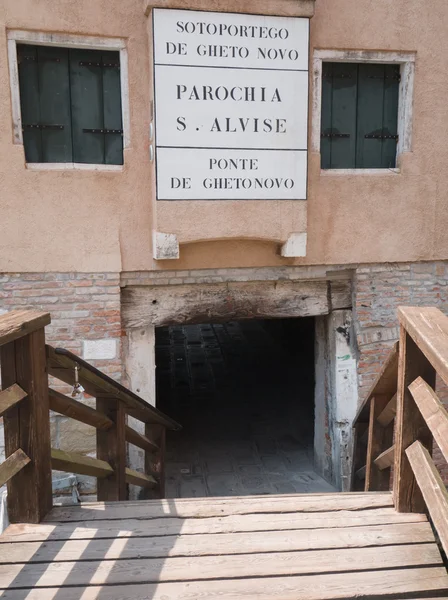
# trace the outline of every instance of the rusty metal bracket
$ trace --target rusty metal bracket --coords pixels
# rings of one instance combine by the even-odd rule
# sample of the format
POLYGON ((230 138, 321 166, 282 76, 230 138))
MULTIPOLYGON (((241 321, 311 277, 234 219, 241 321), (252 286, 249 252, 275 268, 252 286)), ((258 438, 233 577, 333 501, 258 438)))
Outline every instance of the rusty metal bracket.
POLYGON ((54 124, 55 125, 49 124, 24 124, 22 127, 23 130, 28 129, 50 130, 62 130, 64 129, 64 125, 54 124))
POLYGON ((123 134, 123 130, 121 129, 92 129, 84 128, 83 131, 84 133, 105 134, 123 134))

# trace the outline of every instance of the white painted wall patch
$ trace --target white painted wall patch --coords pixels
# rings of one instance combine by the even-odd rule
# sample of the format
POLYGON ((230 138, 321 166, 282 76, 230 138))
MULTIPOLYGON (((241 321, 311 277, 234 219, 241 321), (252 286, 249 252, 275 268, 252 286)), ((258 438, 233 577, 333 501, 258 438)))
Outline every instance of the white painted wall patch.
POLYGON ((113 339, 102 339, 98 340, 83 340, 83 358, 87 360, 112 359, 116 358, 117 354, 117 340, 113 339))

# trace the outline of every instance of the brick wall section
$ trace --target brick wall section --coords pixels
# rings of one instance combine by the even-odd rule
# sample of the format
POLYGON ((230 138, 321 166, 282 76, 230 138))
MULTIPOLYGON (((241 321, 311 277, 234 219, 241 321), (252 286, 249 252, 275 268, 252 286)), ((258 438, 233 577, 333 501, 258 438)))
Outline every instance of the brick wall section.
MULTIPOLYGON (((399 329, 396 314, 398 306, 435 306, 448 315, 448 261, 427 263, 376 265, 360 267, 355 271, 353 289, 355 326, 359 352, 358 375, 361 402, 364 398, 380 369, 392 345, 399 337, 399 329)), ((447 484, 448 482, 448 465, 436 446, 434 452, 434 459, 447 484)), ((436 388, 440 398, 448 408, 448 390, 438 378, 436 388)))
MULTIPOLYGON (((121 351, 120 282, 118 273, 29 273, 25 274, 0 274, 0 312, 17 308, 29 308, 40 309, 51 313, 52 322, 46 329, 47 344, 65 348, 86 359, 92 364, 113 378, 119 381, 122 372, 121 351)), ((52 414, 51 419, 52 442, 55 447, 74 452, 95 456, 96 448, 96 434, 94 429, 70 419, 52 414)), ((95 480, 78 476, 83 491, 90 492, 94 490, 95 480)), ((52 386, 66 393, 70 388, 61 382, 53 381, 52 386)), ((95 400, 86 399, 86 403, 93 405, 95 400)), ((4 450, 0 443, 0 453, 4 450)))

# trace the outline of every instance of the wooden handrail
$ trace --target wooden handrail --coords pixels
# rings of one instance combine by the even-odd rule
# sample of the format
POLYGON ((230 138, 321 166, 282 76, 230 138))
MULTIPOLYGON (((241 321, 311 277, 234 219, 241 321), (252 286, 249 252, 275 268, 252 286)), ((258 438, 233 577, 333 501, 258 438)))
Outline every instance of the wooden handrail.
POLYGON ((381 369, 360 406, 354 419, 353 426, 360 422, 368 422, 370 411, 370 402, 373 397, 379 395, 383 396, 386 395, 392 397, 395 393, 397 389, 397 380, 398 358, 399 346, 397 341, 391 349, 381 369))
POLYGON ((49 313, 32 310, 14 310, 0 316, 0 347, 14 341, 25 337, 35 331, 42 329, 52 321, 49 313))
POLYGON ((393 424, 395 416, 399 352, 399 345, 397 341, 392 347, 378 375, 375 379, 358 410, 353 423, 354 431, 354 452, 352 469, 353 473, 352 487, 356 490, 364 489, 365 491, 382 490, 389 489, 389 468, 384 466, 384 461, 376 462, 382 452, 392 445, 393 433, 393 424))
POLYGON ((448 462, 448 414, 437 395, 420 376, 408 387, 417 405, 444 457, 448 462))
MULTIPOLYGON (((393 465, 393 486, 395 508, 401 512, 422 512, 428 510, 444 550, 448 554, 448 493, 431 457, 433 439, 437 443, 444 457, 448 461, 448 413, 435 392, 436 373, 448 385, 448 318, 436 308, 399 307, 398 312, 400 326, 399 352, 394 352, 395 358, 389 357, 359 411, 355 421, 355 432, 360 430, 369 415, 367 457, 365 470, 366 490, 370 486, 372 464, 381 472, 385 473, 385 479, 376 479, 374 489, 382 489, 381 484, 389 481, 390 469, 393 465), (384 447, 385 440, 390 438, 391 426, 395 414, 394 443, 384 447), (380 395, 387 390, 387 394, 380 395)), ((364 468, 356 465, 356 471, 361 477, 364 468)), ((360 436, 355 449, 359 453, 360 436)))
POLYGON ((113 421, 99 411, 90 407, 49 387, 50 409, 53 411, 83 423, 94 427, 100 430, 110 430, 113 426, 113 421))
POLYGON ((0 354, 2 390, 0 400, 4 424, 5 448, 6 459, 1 468, 2 483, 7 480, 8 493, 7 498, 8 516, 11 523, 39 523, 52 506, 51 455, 48 389, 45 348, 45 326, 51 322, 50 314, 33 310, 15 310, 0 316, 0 354))
POLYGON ((180 430, 182 426, 143 400, 143 399, 126 388, 79 357, 69 351, 62 348, 57 348, 47 345, 48 373, 70 385, 74 385, 74 373, 76 364, 80 367, 79 374, 79 381, 89 395, 97 398, 103 396, 116 398, 125 404, 127 413, 146 423, 160 424, 169 429, 174 430, 180 430))
POLYGON ((448 319, 439 309, 431 307, 420 308, 414 307, 398 307, 398 317, 402 326, 429 362, 437 372, 444 382, 448 385, 448 319))
POLYGON ((437 470, 427 449, 417 440, 406 450, 406 454, 410 463, 420 489, 439 537, 442 547, 448 557, 448 492, 437 470))
POLYGON ((99 478, 112 476, 114 470, 108 462, 98 459, 89 457, 79 454, 52 448, 51 451, 51 460, 53 469, 62 471, 66 471, 95 477, 99 478))
POLYGON ((127 483, 154 489, 155 496, 164 497, 164 458, 166 429, 179 430, 180 425, 135 394, 79 357, 66 350, 45 345, 45 326, 51 322, 49 313, 18 310, 0 316, 0 358, 3 389, 0 393, 0 416, 4 417, 6 461, 0 467, 0 484, 8 484, 8 513, 11 522, 40 522, 52 506, 51 469, 66 471, 97 477, 98 500, 126 500, 128 492, 127 483), (97 457, 93 458, 51 447, 49 414, 51 410, 96 428, 97 446, 97 457), (86 392, 96 399, 96 409, 48 387, 48 374, 70 385, 75 384, 75 371, 86 392), (126 443, 132 443, 145 451, 145 473, 140 473, 127 467, 126 443), (144 422, 145 434, 140 433, 126 424, 127 414, 144 422))
POLYGON ((22 449, 18 449, 5 460, 0 466, 0 487, 4 485, 9 481, 26 466, 26 465, 30 463, 30 458, 24 453, 22 449))
POLYGON ((0 416, 1 416, 26 397, 27 393, 19 386, 17 384, 13 384, 13 385, 7 388, 0 392, 0 416))

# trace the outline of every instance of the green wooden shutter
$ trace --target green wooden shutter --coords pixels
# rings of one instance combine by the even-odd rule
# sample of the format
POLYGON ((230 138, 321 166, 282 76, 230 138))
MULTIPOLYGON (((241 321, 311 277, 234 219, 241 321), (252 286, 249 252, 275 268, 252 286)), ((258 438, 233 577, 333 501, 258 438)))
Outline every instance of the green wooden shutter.
POLYGON ((72 162, 102 164, 123 164, 123 144, 119 53, 37 46, 19 45, 18 52, 20 93, 25 154, 27 162, 72 162))
POLYGON ((72 162, 72 145, 70 99, 68 61, 68 50, 64 48, 45 47, 41 46, 37 48, 39 76, 39 95, 42 143, 42 162, 72 162))
MULTIPOLYGON (((387 135, 397 135, 398 123, 399 84, 400 78, 400 69, 399 65, 385 65, 384 105, 383 108, 383 132, 387 135)), ((396 166, 397 144, 397 139, 387 139, 382 141, 382 167, 387 168, 393 168, 396 166)))
POLYGON ((82 163, 109 164, 123 164, 123 139, 121 133, 101 133, 105 130, 122 130, 120 74, 119 69, 119 53, 82 50, 70 50, 71 101, 73 136, 73 147, 74 161, 82 163))
POLYGON ((366 138, 366 135, 381 135, 383 126, 384 69, 384 65, 380 64, 360 64, 359 69, 358 92, 358 121, 356 163, 357 168, 381 168, 382 164, 382 140, 377 138, 366 138))
POLYGON ((322 99, 321 122, 321 167, 324 169, 331 169, 331 149, 332 117, 332 101, 333 79, 333 63, 323 63, 322 68, 322 99))
POLYGON ((82 50, 70 50, 71 105, 72 115, 73 147, 73 161, 79 163, 85 163, 100 164, 104 163, 104 135, 100 133, 85 132, 84 129, 102 130, 104 125, 103 104, 102 70, 98 65, 101 61, 101 55, 98 51, 82 50))
MULTIPOLYGON (((122 117, 121 94, 120 71, 119 66, 111 66, 114 65, 119 65, 119 52, 102 52, 102 59, 103 65, 102 72, 103 84, 104 124, 104 128, 110 130, 122 130, 122 117)), ((104 147, 104 162, 107 164, 123 164, 123 137, 121 133, 109 133, 105 134, 104 147)))
POLYGON ((323 169, 354 168, 395 168, 396 158, 399 81, 399 65, 324 63, 322 84, 321 163, 323 169))
POLYGON ((34 127, 40 123, 39 80, 37 57, 37 47, 26 45, 17 45, 18 56, 19 82, 23 138, 26 162, 42 162, 42 141, 41 130, 34 127))
POLYGON ((324 152, 322 160, 322 168, 354 168, 356 161, 356 114, 358 65, 340 63, 324 64, 323 76, 322 127, 321 136, 324 152))

